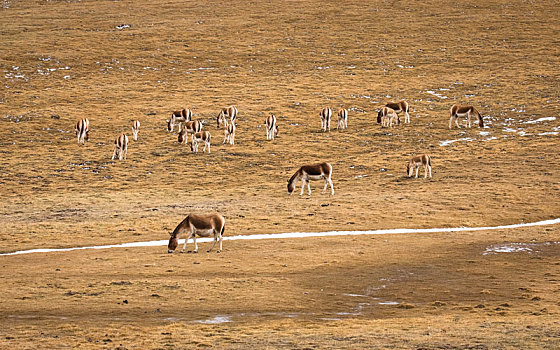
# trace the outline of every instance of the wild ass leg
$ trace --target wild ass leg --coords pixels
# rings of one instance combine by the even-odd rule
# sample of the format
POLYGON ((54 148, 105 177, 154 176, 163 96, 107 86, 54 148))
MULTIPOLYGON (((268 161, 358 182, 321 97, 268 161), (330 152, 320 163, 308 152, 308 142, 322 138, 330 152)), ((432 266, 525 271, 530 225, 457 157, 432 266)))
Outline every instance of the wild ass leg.
POLYGON ((300 180, 302 181, 302 186, 300 194, 300 196, 302 196, 304 191, 306 181, 305 180, 305 179, 300 180))
POLYGON ((212 245, 207 251, 207 253, 211 252, 211 251, 214 247, 217 241, 218 235, 219 233, 216 232, 216 230, 214 230, 214 237, 212 245))
POLYGON ((189 233, 187 233, 184 244, 183 243, 183 248, 181 249, 181 253, 185 253, 183 252, 185 251, 188 241, 191 237, 192 236, 194 240, 194 236, 192 232, 189 233))
POLYGON ((427 177, 428 171, 428 167, 427 163, 424 167, 425 174, 424 178, 426 179, 427 177))
POLYGON ((330 179, 330 176, 328 180, 331 187, 331 195, 334 195, 334 188, 333 183, 331 177, 330 179))
POLYGON ((116 146, 115 145, 114 152, 112 158, 113 161, 117 156, 118 154, 117 152, 118 150, 116 146))
POLYGON ((409 113, 405 111, 405 123, 410 123, 410 118, 409 113))
POLYGON ((325 176, 324 181, 324 187, 321 193, 323 194, 325 193, 328 186, 328 180, 325 176))
POLYGON ((311 180, 307 179, 308 194, 310 196, 311 196, 310 181, 311 180))
POLYGON ((429 173, 429 177, 432 178, 432 174, 431 165, 428 165, 429 173))
POLYGON ((419 166, 420 165, 416 165, 416 173, 415 178, 418 178, 419 166))
POLYGON ((193 232, 192 237, 193 237, 193 241, 195 248, 193 251, 193 253, 197 253, 198 251, 198 246, 196 240, 196 236, 193 232))

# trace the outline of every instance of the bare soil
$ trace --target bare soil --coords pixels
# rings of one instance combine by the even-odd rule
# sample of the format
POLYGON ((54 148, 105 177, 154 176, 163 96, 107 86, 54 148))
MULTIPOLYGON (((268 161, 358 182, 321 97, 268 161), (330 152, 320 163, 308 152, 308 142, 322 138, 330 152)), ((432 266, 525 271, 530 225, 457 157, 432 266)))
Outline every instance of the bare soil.
MULTIPOLYGON (((307 2, 250 1, 30 1, 2 0, 0 12, 0 253, 37 248, 57 248, 167 239, 168 233, 190 212, 221 212, 227 219, 226 236, 282 232, 507 225, 560 217, 560 133, 559 3, 554 1, 396 2, 379 1, 307 2), (213 135, 212 154, 193 154, 164 128, 172 110, 188 107, 213 135), (312 196, 286 194, 286 180, 303 164, 328 160, 333 166, 335 195, 321 194, 322 182, 312 183, 312 196), (411 105, 411 124, 384 129, 375 123, 376 112, 386 102, 406 99, 411 105), (453 103, 472 104, 483 113, 487 127, 448 130, 449 108, 453 103), (219 109, 231 105, 239 108, 236 145, 222 145, 223 132, 214 125, 219 109), (319 110, 325 106, 349 109, 349 130, 340 131, 320 132, 319 110), (433 158, 433 180, 406 178, 405 165, 410 156, 428 152, 433 158), (111 161, 114 138, 123 131, 131 137, 127 161, 111 161), (272 112, 279 118, 280 134, 275 141, 265 141, 264 119, 272 112), (79 146, 73 130, 77 120, 85 117, 90 121, 90 142, 79 146), (139 141, 131 141, 132 121, 141 121, 139 141)), ((167 254, 165 247, 134 248, 0 256, 0 348, 231 348, 560 349, 560 225, 492 231, 225 242, 223 253, 167 254)))

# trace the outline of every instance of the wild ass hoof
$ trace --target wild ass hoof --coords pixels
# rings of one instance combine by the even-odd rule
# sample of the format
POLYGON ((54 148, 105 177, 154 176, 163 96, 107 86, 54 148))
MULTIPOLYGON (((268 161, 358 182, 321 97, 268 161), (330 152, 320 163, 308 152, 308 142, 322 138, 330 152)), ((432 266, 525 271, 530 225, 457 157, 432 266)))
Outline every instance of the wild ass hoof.
POLYGON ((174 251, 172 250, 168 250, 168 253, 172 254, 174 251))
POLYGON ((221 250, 217 250, 218 255, 220 252, 221 254, 221 250))

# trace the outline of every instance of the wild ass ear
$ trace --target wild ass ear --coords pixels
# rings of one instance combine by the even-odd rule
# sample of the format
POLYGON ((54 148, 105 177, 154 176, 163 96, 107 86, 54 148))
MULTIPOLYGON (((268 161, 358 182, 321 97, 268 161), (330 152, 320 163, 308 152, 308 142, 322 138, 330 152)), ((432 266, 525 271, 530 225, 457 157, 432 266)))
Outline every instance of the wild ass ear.
POLYGON ((169 231, 169 235, 172 236, 173 236, 173 232, 169 231))

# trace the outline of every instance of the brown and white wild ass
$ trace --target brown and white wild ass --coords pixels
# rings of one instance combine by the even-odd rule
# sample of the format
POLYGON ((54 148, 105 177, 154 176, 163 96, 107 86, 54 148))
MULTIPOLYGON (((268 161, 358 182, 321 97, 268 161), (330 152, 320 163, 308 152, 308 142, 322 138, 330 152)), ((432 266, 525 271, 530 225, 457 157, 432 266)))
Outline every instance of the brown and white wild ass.
POLYGON ((224 130, 224 135, 225 135, 224 139, 223 144, 230 143, 228 144, 234 145, 235 135, 236 127, 235 123, 231 122, 233 123, 226 124, 224 130))
POLYGON ((121 160, 126 159, 128 143, 128 137, 123 133, 116 138, 114 142, 114 152, 112 158, 113 161, 118 155, 119 160, 121 160))
POLYGON ((327 107, 326 107, 321 110, 320 114, 321 124, 321 130, 324 131, 330 131, 330 126, 332 114, 332 112, 331 108, 327 107))
POLYGON ((402 100, 398 102, 390 102, 385 105, 385 106, 390 108, 394 110, 397 115, 398 124, 400 124, 400 119, 399 114, 403 112, 404 112, 404 123, 410 123, 409 109, 409 105, 407 101, 403 100, 402 100))
POLYGON ((277 118, 273 115, 269 115, 265 120, 265 125, 267 136, 266 140, 274 140, 274 138, 278 136, 278 131, 277 118))
POLYGON ((415 167, 416 171, 416 178, 418 178, 418 173, 420 165, 424 168, 425 174, 424 178, 427 178, 429 171, 429 177, 432 178, 431 165, 431 157, 426 154, 416 156, 412 157, 407 164, 407 173, 408 177, 412 177, 415 167))
POLYGON ((214 240, 212 246, 207 252, 210 252, 214 247, 217 241, 219 240, 219 249, 217 253, 222 252, 222 244, 225 227, 225 219, 221 214, 200 215, 191 213, 177 226, 173 232, 170 232, 170 237, 168 245, 168 253, 173 253, 178 245, 179 236, 184 233, 186 237, 181 253, 185 251, 188 240, 192 237, 195 248, 192 252, 197 254, 198 250, 198 246, 196 242, 196 236, 203 237, 208 237, 213 235, 214 240))
POLYGON ((203 142, 204 143, 203 152, 203 154, 208 146, 208 153, 211 153, 210 148, 211 136, 209 132, 207 131, 200 131, 202 132, 197 132, 192 135, 191 151, 194 153, 198 153, 199 143, 203 142))
POLYGON ((469 129, 472 126, 471 121, 471 116, 476 116, 478 119, 478 127, 484 127, 483 119, 480 113, 472 106, 459 105, 455 104, 450 108, 450 112, 449 129, 451 129, 453 121, 454 121, 458 129, 459 128, 458 119, 460 117, 467 117, 468 125, 469 129))
POLYGON ((78 144, 85 144, 85 141, 89 140, 89 120, 86 118, 82 118, 84 119, 81 119, 76 123, 75 130, 78 141, 78 144))
POLYGON ((237 117, 238 112, 237 108, 235 106, 231 106, 229 107, 223 108, 220 112, 217 117, 217 128, 220 128, 223 123, 225 128, 227 125, 231 123, 235 123, 236 115, 237 117))
POLYGON ((136 141, 137 141, 138 137, 138 134, 140 126, 140 123, 137 119, 133 124, 132 128, 133 136, 133 140, 136 141))
POLYGON ((398 115, 392 108, 388 107, 383 107, 378 113, 377 119, 377 123, 381 123, 382 128, 383 127, 392 127, 394 119, 396 124, 398 124, 398 115))
POLYGON ((302 181, 302 185, 301 189, 300 196, 303 195, 305 185, 307 184, 308 190, 308 194, 311 195, 310 180, 324 180, 324 187, 322 193, 326 191, 329 184, 331 188, 331 195, 334 195, 334 189, 332 179, 332 164, 326 163, 322 163, 310 165, 305 165, 299 168, 294 174, 288 181, 288 194, 292 194, 298 181, 302 181))
POLYGON ((343 108, 338 111, 338 118, 337 129, 341 128, 342 129, 346 129, 348 126, 347 127, 348 110, 343 108))
POLYGON ((172 132, 174 128, 175 125, 179 125, 180 128, 181 123, 184 123, 192 120, 192 116, 193 114, 191 110, 189 109, 183 109, 180 111, 176 111, 172 112, 171 119, 166 121, 168 124, 167 131, 172 132))
POLYGON ((196 120, 191 120, 193 121, 189 121, 185 122, 178 134, 178 142, 186 144, 188 141, 188 136, 189 134, 193 134, 197 132, 200 132, 202 128, 202 124, 200 121, 196 120))

